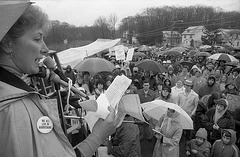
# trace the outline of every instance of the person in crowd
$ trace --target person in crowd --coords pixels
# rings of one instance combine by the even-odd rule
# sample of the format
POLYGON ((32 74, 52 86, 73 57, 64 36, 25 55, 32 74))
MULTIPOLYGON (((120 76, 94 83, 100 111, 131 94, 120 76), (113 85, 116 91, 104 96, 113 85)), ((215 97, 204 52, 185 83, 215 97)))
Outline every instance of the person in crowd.
MULTIPOLYGON (((198 99, 198 94, 196 93, 192 90, 193 84, 191 80, 185 80, 184 83, 185 91, 183 93, 179 93, 176 103, 177 104, 191 117, 193 118, 193 115, 195 115, 195 110, 196 112, 197 105, 199 98, 198 99)), ((186 147, 186 142, 191 140, 192 136, 192 131, 190 130, 184 130, 183 132, 183 136, 181 137, 180 146, 180 150, 183 154, 180 154, 181 157, 187 151, 185 151, 186 147)))
POLYGON ((72 80, 72 84, 74 85, 76 81, 76 75, 70 65, 69 64, 66 68, 66 69, 65 73, 64 73, 66 77, 71 79, 72 80))
POLYGON ((193 91, 197 93, 197 94, 199 93, 199 89, 204 85, 206 84, 207 80, 203 77, 202 76, 202 72, 200 68, 199 68, 195 65, 191 68, 194 69, 195 69, 195 73, 193 75, 193 79, 192 77, 193 83, 193 91))
POLYGON ((160 82, 158 82, 157 85, 157 89, 155 90, 156 94, 156 97, 159 97, 161 95, 163 84, 160 82))
POLYGON ((236 144, 240 150, 240 108, 239 107, 235 109, 232 113, 233 118, 235 122, 235 128, 237 136, 237 140, 236 144))
POLYGON ((190 80, 191 78, 191 76, 188 71, 189 71, 189 66, 185 65, 182 67, 182 71, 177 77, 177 81, 180 80, 185 80, 183 81, 187 80, 190 80))
POLYGON ((228 81, 228 75, 224 74, 222 75, 221 76, 219 82, 220 88, 220 92, 223 92, 225 89, 225 87, 228 81))
POLYGON ((200 100, 204 103, 207 108, 207 110, 210 110, 211 108, 215 108, 216 106, 215 100, 217 100, 221 98, 222 98, 222 94, 219 92, 214 92, 214 93, 207 95, 203 96, 200 100))
POLYGON ((90 73, 88 71, 84 71, 86 72, 83 72, 83 78, 82 87, 86 90, 87 94, 88 95, 89 95, 93 92, 94 86, 93 82, 91 80, 90 73))
POLYGON ((215 141, 212 147, 210 157, 239 157, 239 148, 235 145, 236 141, 236 132, 234 130, 230 129, 223 129, 221 136, 221 139, 215 141))
POLYGON ((214 75, 215 74, 214 67, 215 67, 213 62, 212 61, 208 61, 206 64, 206 66, 204 70, 203 71, 203 77, 206 79, 208 79, 210 75, 214 75))
POLYGON ((177 103, 190 117, 194 115, 197 107, 197 105, 199 98, 197 93, 196 93, 192 90, 193 84, 191 80, 186 80, 184 83, 185 90, 184 92, 179 94, 177 99, 177 103))
MULTIPOLYGON (((23 81, 27 75, 37 74, 39 71, 39 62, 49 50, 46 45, 43 39, 46 26, 48 23, 48 18, 46 14, 42 12, 40 8, 28 2, 23 2, 22 4, 29 5, 22 13, 13 25, 8 27, 9 29, 0 41, 0 75, 5 77, 0 77, 0 140, 0 156, 3 157, 38 157, 42 156, 46 157, 59 156, 76 156, 75 152, 64 133, 59 120, 57 105, 55 100, 47 99, 33 90, 30 85, 23 81), (43 123, 44 121, 50 123, 43 123)), ((97 149, 103 142, 103 140, 113 133, 115 132, 116 127, 119 122, 119 118, 114 109, 109 107, 110 114, 104 120, 100 118, 94 126, 91 134, 77 146, 83 157, 87 157, 92 156, 97 149)), ((89 103, 94 101, 87 101, 83 103, 89 103)), ((22 9, 16 5, 16 9, 22 9)))
POLYGON ((166 79, 166 77, 163 83, 164 86, 169 86, 171 88, 172 87, 171 84, 172 84, 170 79, 166 79))
POLYGON ((141 87, 142 82, 141 75, 140 75, 138 67, 133 67, 132 80, 137 88, 140 89, 141 87))
POLYGON ((220 85, 217 83, 216 82, 215 76, 214 75, 210 75, 207 80, 207 83, 199 89, 199 93, 198 93, 200 98, 201 98, 205 95, 207 95, 212 94, 212 93, 220 90, 220 85))
MULTIPOLYGON (((147 79, 143 81, 143 88, 139 90, 136 91, 136 94, 138 94, 140 99, 140 103, 143 103, 152 101, 156 99, 156 93, 152 90, 150 88, 150 84, 148 79, 147 79)), ((148 142, 153 142, 153 135, 152 126, 145 123, 142 125, 138 125, 140 130, 140 140, 145 140, 146 138, 148 142)))
POLYGON ((179 157, 179 142, 182 135, 183 130, 182 126, 180 122, 180 117, 179 119, 180 114, 174 110, 168 108, 167 112, 161 117, 158 123, 155 127, 155 130, 159 131, 154 133, 157 139, 157 141, 156 141, 152 157, 179 157))
POLYGON ((236 83, 236 81, 232 80, 228 82, 225 86, 225 90, 222 92, 225 97, 228 95, 226 94, 239 95, 239 93, 236 83))
POLYGON ((163 84, 163 83, 165 79, 165 74, 163 73, 158 73, 156 76, 156 82, 159 83, 163 84))
POLYGON ((216 81, 218 84, 220 81, 221 76, 223 73, 221 69, 217 68, 215 71, 215 75, 216 81))
POLYGON ((105 85, 104 81, 100 79, 99 81, 98 79, 95 85, 96 88, 94 89, 92 94, 95 95, 96 100, 100 95, 104 93, 105 89, 105 85))
POLYGON ((199 128, 199 129, 196 134, 195 137, 195 139, 192 139, 188 144, 186 150, 187 150, 186 155, 190 157, 209 157, 211 148, 211 144, 207 141, 207 132, 205 128, 199 128))
POLYGON ((207 108, 205 104, 200 100, 199 99, 198 104, 195 114, 193 118, 194 131, 195 133, 197 132, 199 128, 203 128, 204 127, 202 121, 202 120, 204 117, 207 111, 207 108))
POLYGON ((162 91, 159 97, 155 98, 159 100, 164 100, 164 101, 173 103, 173 100, 171 94, 171 87, 169 86, 163 86, 162 89, 162 91))
POLYGON ((231 114, 228 110, 228 105, 229 105, 227 100, 223 98, 219 99, 214 102, 218 105, 214 108, 213 108, 206 112, 206 114, 204 117, 202 122, 209 134, 209 141, 212 145, 216 140, 221 139, 221 131, 224 129, 231 129, 235 130, 235 123, 231 114))
POLYGON ((138 89, 137 88, 132 81, 130 85, 128 88, 125 92, 125 94, 135 94, 138 89))
POLYGON ((165 79, 169 79, 171 83, 171 87, 175 85, 177 81, 177 76, 173 73, 174 71, 174 69, 172 65, 169 65, 168 68, 168 72, 166 74, 165 79))
MULTIPOLYGON (((115 132, 113 139, 112 137, 112 145, 109 149, 110 154, 111 154, 116 157, 141 157, 141 151, 139 135, 139 129, 137 125, 137 124, 127 122, 123 122, 116 130, 116 134, 115 132)), ((129 115, 126 115, 124 119, 126 121, 134 121, 134 118, 129 115)))
POLYGON ((183 81, 182 80, 178 80, 175 86, 171 88, 171 92, 172 98, 175 103, 177 102, 178 95, 181 93, 185 92, 185 88, 183 84, 183 81))

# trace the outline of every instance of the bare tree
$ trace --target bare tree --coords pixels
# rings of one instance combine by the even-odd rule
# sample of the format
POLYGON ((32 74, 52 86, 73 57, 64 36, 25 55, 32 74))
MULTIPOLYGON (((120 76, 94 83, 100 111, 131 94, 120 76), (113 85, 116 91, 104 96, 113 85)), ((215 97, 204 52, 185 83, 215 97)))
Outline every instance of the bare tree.
POLYGON ((110 14, 108 22, 110 26, 110 30, 112 31, 112 38, 115 39, 116 35, 116 24, 118 20, 118 18, 116 14, 117 13, 114 13, 110 14))

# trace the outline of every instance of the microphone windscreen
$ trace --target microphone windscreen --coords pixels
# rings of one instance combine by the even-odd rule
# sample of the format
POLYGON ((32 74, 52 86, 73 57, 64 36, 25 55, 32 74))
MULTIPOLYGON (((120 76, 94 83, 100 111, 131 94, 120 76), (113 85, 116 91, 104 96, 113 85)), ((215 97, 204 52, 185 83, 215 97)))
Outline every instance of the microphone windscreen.
POLYGON ((52 69, 54 69, 56 66, 56 64, 53 59, 49 56, 45 58, 43 62, 47 67, 47 68, 52 69))

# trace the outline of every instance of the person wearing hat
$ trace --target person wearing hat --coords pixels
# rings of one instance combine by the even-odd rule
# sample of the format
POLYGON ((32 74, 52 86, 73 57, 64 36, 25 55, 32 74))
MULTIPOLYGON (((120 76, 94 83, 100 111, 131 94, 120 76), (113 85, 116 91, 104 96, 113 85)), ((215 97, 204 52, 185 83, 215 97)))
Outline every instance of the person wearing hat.
POLYGON ((225 95, 223 96, 227 96, 227 94, 238 95, 239 95, 239 91, 237 87, 236 81, 234 80, 229 81, 225 86, 225 89, 222 93, 225 95))
POLYGON ((199 128, 199 129, 196 134, 195 137, 195 139, 192 139, 187 145, 186 151, 187 149, 186 155, 190 156, 191 157, 208 157, 210 155, 211 145, 207 140, 207 132, 205 128, 199 128))
POLYGON ((76 81, 76 76, 70 65, 69 64, 66 68, 66 69, 65 73, 64 73, 66 77, 71 79, 72 81, 73 86, 74 85, 76 81))
MULTIPOLYGON (((40 61, 49 50, 44 42, 45 30, 49 23, 47 15, 38 7, 28 1, 0 1, 0 77, 0 140, 0 157, 50 157, 57 156, 76 157, 76 154, 71 144, 64 133, 60 122, 57 103, 56 99, 46 99, 46 97, 40 94, 24 81, 30 75, 37 74, 39 70, 40 61)), ((105 139, 115 132, 117 124, 119 123, 119 116, 115 114, 115 110, 109 106, 109 113, 105 120, 99 119, 94 126, 90 135, 76 147, 80 152, 83 157, 92 156, 105 139)), ((81 103, 80 106, 87 106, 91 105, 96 106, 97 102, 94 100, 89 100, 81 103)))
MULTIPOLYGON (((192 118, 193 118, 195 114, 195 112, 197 108, 198 100, 199 102, 198 94, 196 93, 192 90, 193 84, 191 80, 185 80, 184 83, 185 91, 179 94, 176 103, 192 118)), ((183 135, 181 139, 180 146, 180 150, 185 153, 186 152, 185 149, 186 141, 190 141, 192 138, 192 133, 194 133, 190 130, 184 130, 183 133, 183 135)))
POLYGON ((193 83, 193 90, 197 93, 199 93, 199 89, 204 85, 205 85, 207 81, 202 75, 202 70, 195 65, 194 65, 191 70, 192 71, 194 71, 193 75, 195 76, 192 77, 193 83))
POLYGON ((223 98, 219 98, 221 99, 215 100, 216 106, 217 107, 213 108, 206 112, 205 116, 203 118, 202 122, 204 127, 208 132, 210 136, 209 137, 209 141, 212 145, 216 140, 221 139, 221 131, 224 129, 231 129, 235 130, 235 123, 231 114, 228 110, 228 108, 229 104, 227 100, 223 98))
POLYGON ((200 98, 201 98, 206 95, 209 95, 217 91, 220 91, 220 84, 216 82, 216 79, 214 75, 210 75, 207 80, 207 83, 201 87, 200 88, 198 93, 200 98))
POLYGON ((133 67, 132 80, 134 83, 134 85, 138 88, 136 89, 140 89, 141 88, 142 80, 138 67, 134 66, 136 67, 133 67))

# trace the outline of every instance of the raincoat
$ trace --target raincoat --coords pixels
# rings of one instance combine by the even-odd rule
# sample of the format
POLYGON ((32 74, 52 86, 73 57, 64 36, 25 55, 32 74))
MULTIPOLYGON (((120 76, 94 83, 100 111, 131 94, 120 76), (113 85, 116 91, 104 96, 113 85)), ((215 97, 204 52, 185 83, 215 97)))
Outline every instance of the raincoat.
POLYGON ((156 127, 156 130, 158 130, 165 136, 163 137, 156 135, 157 139, 154 149, 153 153, 153 157, 179 157, 179 142, 181 138, 183 129, 181 123, 180 125, 179 116, 180 114, 176 112, 175 112, 171 119, 170 117, 169 119, 166 115, 164 115, 160 118, 159 122, 156 127))
MULTIPOLYGON (((18 77, 4 69, 5 68, 0 67, 0 136, 0 156, 3 157, 76 157, 75 153, 72 147, 67 138, 62 130, 59 118, 58 112, 57 103, 55 99, 46 99, 41 95, 33 90, 24 82, 18 77), (53 129, 48 133, 41 133, 38 129, 37 122, 42 116, 46 116, 50 118, 53 124, 53 129)), ((94 143, 100 143, 96 139, 95 135, 91 135, 88 140, 86 140, 80 144, 81 149, 80 150, 82 154, 88 156, 93 153, 89 147, 91 145, 94 150, 94 143)))
POLYGON ((236 141, 236 135, 235 131, 234 131, 231 129, 223 129, 226 130, 231 134, 231 138, 229 143, 228 144, 224 144, 222 140, 221 139, 216 141, 215 142, 212 147, 211 153, 210 157, 239 157, 239 150, 237 146, 235 145, 236 141))

